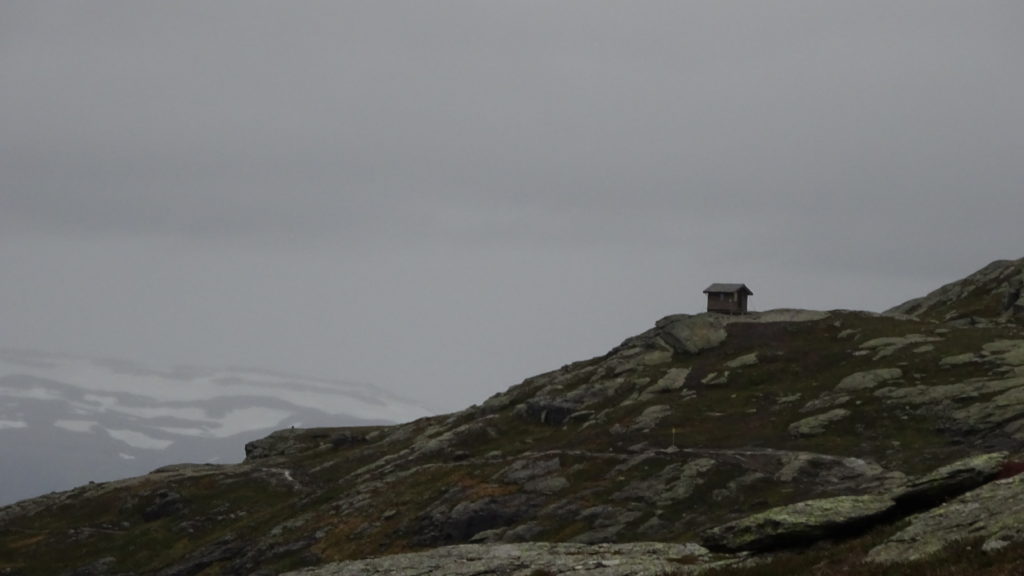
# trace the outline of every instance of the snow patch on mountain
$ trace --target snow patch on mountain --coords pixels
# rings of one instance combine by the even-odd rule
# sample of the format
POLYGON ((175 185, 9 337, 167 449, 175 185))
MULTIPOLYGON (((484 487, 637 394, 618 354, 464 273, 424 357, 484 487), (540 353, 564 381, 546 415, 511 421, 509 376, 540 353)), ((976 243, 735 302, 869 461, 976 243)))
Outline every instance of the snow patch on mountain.
POLYGON ((245 443, 287 426, 354 426, 404 422, 430 415, 428 410, 371 385, 299 376, 246 368, 213 369, 189 367, 155 370, 119 360, 100 360, 27 351, 0 349, 0 461, 20 463, 0 477, 0 505, 51 490, 69 488, 92 480, 99 481, 141 474, 163 465, 184 462, 235 462, 243 459, 245 443))

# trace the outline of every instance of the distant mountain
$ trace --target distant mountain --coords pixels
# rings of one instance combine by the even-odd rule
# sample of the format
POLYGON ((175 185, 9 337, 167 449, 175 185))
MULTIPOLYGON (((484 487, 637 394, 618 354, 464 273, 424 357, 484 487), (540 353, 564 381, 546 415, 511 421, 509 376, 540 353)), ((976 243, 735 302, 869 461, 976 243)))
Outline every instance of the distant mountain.
POLYGON ((0 504, 82 484, 143 474, 163 465, 182 462, 211 463, 239 462, 244 456, 244 444, 273 430, 295 426, 346 426, 403 422, 428 415, 428 410, 373 386, 247 369, 176 368, 170 371, 154 371, 126 361, 90 359, 28 351, 0 350, 0 462, 4 463, 0 483, 0 504))

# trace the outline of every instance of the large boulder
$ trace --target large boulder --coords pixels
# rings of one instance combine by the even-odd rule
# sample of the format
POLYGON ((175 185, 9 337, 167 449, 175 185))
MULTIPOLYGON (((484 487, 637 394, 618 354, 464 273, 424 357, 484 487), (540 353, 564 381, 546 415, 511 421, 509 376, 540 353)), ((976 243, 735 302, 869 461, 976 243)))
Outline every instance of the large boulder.
POLYGON ((1024 474, 990 483, 935 508, 911 518, 909 526, 891 537, 881 545, 871 550, 867 557, 869 561, 888 564, 921 559, 941 551, 949 544, 968 538, 980 540, 983 550, 996 550, 1012 542, 1024 540, 1024 474))
POLYGON ((835 408, 835 409, 794 422, 788 428, 788 432, 795 437, 807 437, 823 434, 828 426, 849 416, 851 411, 841 408, 835 408))
POLYGON ((924 506, 933 505, 978 487, 994 479, 1007 461, 1008 452, 997 452, 969 457, 939 468, 932 472, 914 479, 895 492, 892 497, 899 505, 908 504, 916 506, 924 506))
POLYGON ((1015 387, 985 402, 974 403, 954 411, 951 416, 958 427, 969 430, 987 430, 1006 425, 1024 419, 1024 387, 1015 387))
POLYGON ((836 387, 837 391, 851 391, 868 389, 876 387, 880 384, 894 380, 902 377, 902 371, 898 368, 881 368, 855 373, 850 375, 842 379, 836 387))
POLYGON ((883 517, 895 507, 895 503, 888 497, 873 495, 859 496, 843 496, 811 500, 772 509, 706 531, 702 534, 701 543, 711 550, 730 551, 764 551, 808 544, 822 539, 848 535, 866 528, 883 517))
POLYGON ((692 315, 679 314, 663 318, 656 323, 655 332, 678 353, 687 354, 697 354, 704 350, 717 347, 727 338, 726 325, 736 323, 812 322, 830 317, 828 312, 797 309, 777 309, 768 311, 737 315, 726 315, 711 313, 692 315))
POLYGON ((662 337, 678 352, 688 354, 697 354, 701 351, 719 346, 727 337, 725 326, 727 322, 727 317, 715 314, 703 314, 694 316, 680 315, 665 318, 656 325, 662 332, 662 337))
MULTIPOLYGON (((528 576, 542 574, 572 574, 580 576, 654 576, 692 573, 711 566, 709 551, 695 544, 641 543, 589 545, 568 543, 548 543, 536 542, 519 544, 467 545, 443 547, 416 553, 399 554, 361 560, 343 562, 292 572, 286 576, 417 576, 425 574, 444 574, 448 576, 475 576, 485 574, 515 576, 528 576)), ((725 559, 724 563, 736 562, 736 559, 725 559)))

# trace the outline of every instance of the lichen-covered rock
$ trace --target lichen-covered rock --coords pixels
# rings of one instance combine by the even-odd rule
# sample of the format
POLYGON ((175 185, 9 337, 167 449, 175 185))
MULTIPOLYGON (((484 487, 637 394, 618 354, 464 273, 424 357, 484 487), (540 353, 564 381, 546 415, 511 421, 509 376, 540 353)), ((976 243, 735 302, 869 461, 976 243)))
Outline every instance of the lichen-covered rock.
POLYGON ((997 549, 1009 543, 1024 540, 1024 474, 993 482, 967 493, 936 508, 912 517, 909 526, 891 537, 881 545, 871 550, 867 557, 869 561, 888 564, 909 561, 927 557, 940 551, 949 544, 965 538, 981 539, 983 549, 997 549))
POLYGON ((730 558, 714 560, 707 549, 693 543, 681 544, 642 542, 636 543, 587 545, 583 544, 534 542, 517 544, 472 544, 437 548, 427 551, 336 563, 287 573, 283 576, 420 576, 426 574, 442 574, 446 576, 476 576, 480 575, 529 576, 540 574, 572 574, 580 576, 662 576, 690 573, 717 564, 724 565, 738 560, 730 558))
POLYGON ((546 396, 531 399, 524 403, 517 406, 516 413, 529 420, 552 426, 561 426, 573 414, 577 413, 582 406, 583 402, 573 402, 566 398, 557 398, 546 396))
POLYGON ((896 505, 890 498, 876 495, 861 496, 844 496, 806 501, 765 511, 706 531, 702 534, 701 543, 711 550, 740 551, 764 551, 810 543, 822 539, 849 534, 868 527, 891 510, 896 505))
MULTIPOLYGON (((1024 259, 1019 260, 997 260, 967 277, 945 285, 922 297, 905 302, 885 312, 889 315, 898 315, 902 314, 920 317, 929 317, 939 319, 949 319, 961 317, 961 313, 959 304, 967 298, 976 298, 979 294, 992 293, 1002 290, 1004 285, 1021 276, 1021 270, 1024 265, 1024 259)), ((1001 299, 992 299, 992 307, 984 312, 994 316, 1004 311, 1005 303, 1001 299)))
POLYGON ((468 541, 479 533, 500 528, 510 527, 524 519, 533 517, 543 501, 543 495, 525 492, 490 496, 474 500, 460 500, 456 498, 447 498, 438 503, 422 515, 417 521, 413 543, 418 546, 433 546, 468 541))
POLYGON ((662 394, 677 392, 683 388, 690 372, 690 368, 672 368, 665 375, 656 382, 647 388, 640 394, 639 399, 644 400, 662 394))
POLYGON ((688 354, 697 354, 703 350, 713 348, 719 345, 726 339, 727 335, 725 328, 726 317, 714 314, 703 314, 694 316, 679 315, 664 319, 656 326, 663 331, 663 338, 678 352, 688 354))
POLYGON ((569 487, 569 482, 560 474, 561 466, 558 456, 544 459, 525 458, 516 461, 496 475, 496 479, 504 483, 520 485, 524 491, 543 494, 552 494, 563 490, 569 487))
POLYGON ((839 406, 844 404, 851 400, 850 396, 845 394, 828 392, 809 402, 799 410, 803 413, 813 412, 839 406))
POLYGON ((737 369, 739 368, 757 365, 759 361, 757 352, 746 354, 733 359, 725 363, 724 366, 729 369, 737 369))
POLYGON ((990 359, 1001 364, 1012 366, 1020 366, 1024 365, 1024 340, 1002 340, 983 345, 983 353, 990 359))
POLYGON ((939 468, 932 472, 914 479, 894 493, 892 497, 898 504, 932 505, 970 490, 989 482, 997 475, 1009 456, 1008 452, 997 452, 969 457, 939 468))
POLYGON ((891 473, 874 462, 852 457, 840 457, 809 452, 789 452, 780 454, 779 462, 781 466, 773 476, 774 480, 782 482, 798 482, 808 485, 817 485, 833 487, 858 487, 875 486, 886 483, 891 473))
POLYGON ((657 474, 646 479, 635 482, 627 486, 612 496, 612 500, 643 501, 659 508, 668 507, 691 496, 696 487, 700 485, 705 481, 704 474, 716 466, 716 461, 709 458, 698 458, 683 464, 679 463, 670 465, 657 474))
MULTIPOLYGON (((877 389, 872 395, 883 399, 888 402, 929 407, 932 406, 946 413, 946 401, 960 402, 1006 391, 1024 386, 1024 379, 1018 377, 1010 378, 994 380, 977 380, 953 384, 928 386, 886 387, 877 389)), ((976 414, 981 414, 984 410, 979 409, 976 414)), ((984 405, 988 401, 978 403, 984 405)), ((969 422, 969 418, 962 422, 969 422)))
POLYGON ((727 383, 730 372, 728 370, 721 372, 714 371, 709 373, 702 378, 701 383, 707 385, 721 385, 727 383))
POLYGON ((186 507, 187 503, 179 493, 172 490, 159 490, 154 496, 152 500, 142 513, 142 517, 145 522, 149 522, 176 515, 183 511, 186 507))
POLYGON ((881 368, 855 373, 850 375, 842 379, 836 387, 837 391, 853 391, 873 388, 883 383, 898 379, 903 376, 902 370, 898 368, 881 368))
POLYGON ((639 364, 646 366, 656 366, 672 361, 673 353, 671 349, 660 349, 651 351, 642 356, 639 361, 639 364))
POLYGON ((973 352, 968 352, 945 357, 940 360, 939 365, 943 367, 948 367, 959 366, 979 361, 981 359, 979 355, 973 352))
POLYGON ((1024 387, 1014 387, 986 402, 976 402, 953 412, 952 417, 962 428, 974 430, 986 430, 1010 423, 1024 418, 1024 387))
POLYGON ((858 347, 865 349, 896 348, 911 344, 915 344, 938 341, 942 340, 942 338, 920 334, 909 334, 902 336, 891 336, 874 338, 863 343, 858 347))
POLYGON ((628 428, 633 431, 648 431, 652 429, 665 417, 672 413, 671 407, 666 405, 653 405, 645 409, 634 421, 628 428))
POLYGON ((819 435, 824 433, 829 425, 844 419, 850 415, 851 411, 841 408, 836 408, 827 412, 806 418, 793 423, 788 428, 789 434, 795 437, 806 437, 819 435))
POLYGON ((336 447, 369 442, 369 436, 374 430, 370 428, 362 429, 356 428, 346 429, 313 428, 305 429, 288 428, 276 431, 263 438, 248 442, 245 446, 246 460, 255 460, 293 454, 326 447, 336 447))
POLYGON ((860 354, 873 352, 875 361, 894 354, 907 345, 935 342, 942 340, 942 338, 917 334, 910 334, 903 336, 874 338, 860 345, 860 354))
POLYGON ((726 315, 711 313, 692 315, 680 314, 666 317, 658 321, 655 329, 664 341, 679 353, 692 355, 718 346, 727 339, 726 325, 734 323, 804 322, 820 320, 829 317, 828 312, 796 309, 779 309, 740 315, 726 315))

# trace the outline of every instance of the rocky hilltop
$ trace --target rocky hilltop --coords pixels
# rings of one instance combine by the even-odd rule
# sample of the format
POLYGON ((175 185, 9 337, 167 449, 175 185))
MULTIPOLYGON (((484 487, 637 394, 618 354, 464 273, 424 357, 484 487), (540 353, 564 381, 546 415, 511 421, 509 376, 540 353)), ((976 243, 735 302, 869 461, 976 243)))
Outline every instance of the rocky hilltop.
POLYGON ((467 410, 397 426, 282 430, 246 446, 247 460, 237 465, 178 465, 127 480, 85 486, 0 508, 0 575, 227 575, 502 574, 532 576, 570 572, 589 575, 722 574, 1011 574, 1024 564, 1024 390, 1024 330, 1021 320, 1024 260, 994 262, 976 274, 886 312, 780 310, 737 316, 671 315, 604 355, 533 377, 467 410))

